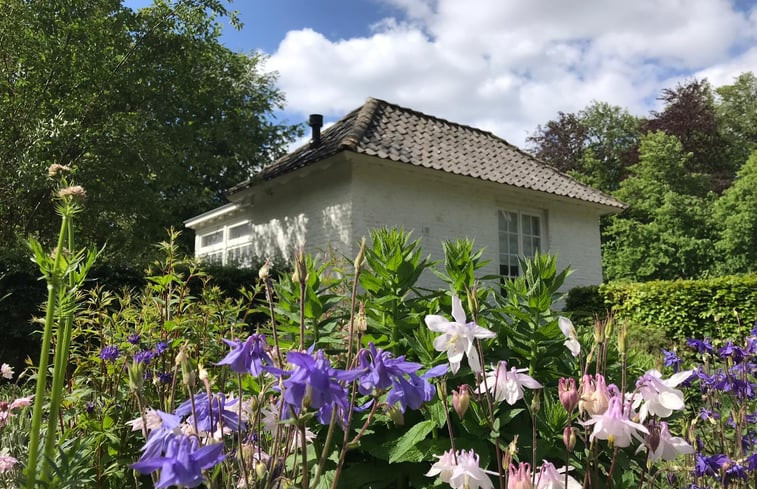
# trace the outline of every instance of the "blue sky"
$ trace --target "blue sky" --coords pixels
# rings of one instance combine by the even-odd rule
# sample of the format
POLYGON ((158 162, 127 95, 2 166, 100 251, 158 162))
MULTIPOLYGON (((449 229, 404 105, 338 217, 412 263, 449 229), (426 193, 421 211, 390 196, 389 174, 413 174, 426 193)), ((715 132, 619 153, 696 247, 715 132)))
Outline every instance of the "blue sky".
MULTIPOLYGON (((278 84, 287 97, 287 109, 278 117, 289 122, 303 122, 309 113, 323 113, 331 123, 372 96, 431 114, 491 131, 517 145, 523 145, 527 135, 561 111, 578 111, 595 99, 619 105, 640 116, 655 108, 660 91, 692 77, 706 77, 716 86, 727 84, 742 71, 757 71, 757 2, 748 0, 294 0, 238 0, 232 3, 245 26, 240 32, 227 27, 221 39, 229 48, 239 52, 262 51, 270 56, 265 68, 279 73, 278 84)), ((127 0, 127 6, 137 7, 152 3, 145 0, 127 0)))

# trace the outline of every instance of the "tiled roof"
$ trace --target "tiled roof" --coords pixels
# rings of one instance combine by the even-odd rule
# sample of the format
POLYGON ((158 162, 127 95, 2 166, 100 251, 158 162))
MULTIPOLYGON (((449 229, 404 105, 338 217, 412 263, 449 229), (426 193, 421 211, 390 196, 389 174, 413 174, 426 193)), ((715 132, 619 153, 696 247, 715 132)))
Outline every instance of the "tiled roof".
POLYGON ((625 204, 606 194, 581 183, 537 159, 489 132, 444 120, 370 97, 363 106, 351 112, 322 133, 319 146, 305 145, 282 157, 261 171, 253 178, 230 189, 230 194, 243 189, 261 180, 268 180, 311 164, 342 151, 350 151, 479 179, 581 200, 621 209, 626 208, 625 204))

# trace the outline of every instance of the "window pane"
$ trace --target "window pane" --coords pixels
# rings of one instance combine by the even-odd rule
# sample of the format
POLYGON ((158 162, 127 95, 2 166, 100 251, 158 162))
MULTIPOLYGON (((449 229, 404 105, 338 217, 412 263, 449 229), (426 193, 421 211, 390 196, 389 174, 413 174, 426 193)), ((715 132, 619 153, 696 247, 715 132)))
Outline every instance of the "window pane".
POLYGON ((212 233, 207 234, 201 237, 201 246, 206 247, 221 243, 223 240, 223 230, 219 230, 212 233))
POLYGON ((236 239, 246 236, 250 234, 250 223, 246 223, 234 226, 229 229, 229 240, 236 239))

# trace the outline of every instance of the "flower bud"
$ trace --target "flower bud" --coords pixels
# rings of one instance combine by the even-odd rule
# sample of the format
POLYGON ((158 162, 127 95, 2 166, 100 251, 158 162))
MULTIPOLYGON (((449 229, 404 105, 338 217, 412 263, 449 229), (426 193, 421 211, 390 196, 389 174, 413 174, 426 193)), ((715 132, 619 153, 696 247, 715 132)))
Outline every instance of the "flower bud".
POLYGON ((507 452, 511 457, 517 454, 517 449, 518 435, 515 435, 513 439, 508 446, 507 452))
POLYGON ((461 419, 463 418, 469 406, 470 402, 470 395, 468 389, 468 385, 464 384, 459 387, 459 391, 454 390, 452 391, 453 395, 452 400, 453 407, 456 412, 461 419))
POLYGON ((561 377, 558 382, 558 389, 560 402, 568 413, 572 413, 578 404, 578 391, 576 387, 575 379, 571 378, 566 379, 561 377))
POLYGON ((611 315, 607 317, 605 324, 603 333, 604 337, 604 339, 610 338, 611 337, 614 326, 614 319, 611 315))
POLYGON ((196 376, 186 351, 188 343, 185 343, 178 351, 175 361, 176 365, 181 368, 182 376, 182 380, 185 385, 190 388, 194 387, 196 378, 196 376))
POLYGON ((364 235, 361 240, 359 251, 355 259, 353 264, 356 275, 361 268, 363 263, 365 254, 366 240, 364 235))
POLYGON ((541 405, 540 398, 540 392, 542 391, 536 390, 538 391, 534 391, 534 394, 530 404, 532 416, 533 414, 534 416, 540 412, 541 405))
POLYGON ((266 476, 267 470, 266 464, 261 462, 262 463, 257 463, 255 467, 255 472, 258 480, 262 480, 266 476))
POLYGON ((471 313, 473 315, 477 314, 479 306, 477 294, 477 286, 474 285, 473 288, 467 291, 467 301, 469 310, 471 313))
POLYGON ((358 312, 355 318, 354 323, 354 330, 357 332, 365 332, 367 329, 367 319, 365 311, 365 306, 364 302, 360 302, 358 312))
POLYGON ((128 371, 129 387, 132 392, 139 392, 142 388, 144 379, 143 364, 133 361, 127 368, 128 371))
POLYGON ((599 318, 595 318, 594 329, 594 334, 595 344, 599 344, 604 342, 604 333, 605 329, 602 323, 599 318))
POLYGON ((576 437, 575 428, 569 426, 564 428, 563 435, 563 442, 565 447, 568 452, 573 452, 576 442, 576 437))
POLYGON ((259 270, 258 275, 261 280, 267 280, 270 276, 270 270, 272 265, 271 262, 270 258, 266 260, 264 264, 263 264, 259 270))
POLYGON ((625 354, 627 347, 627 323, 623 322, 620 327, 618 333, 618 350, 621 354, 625 354))

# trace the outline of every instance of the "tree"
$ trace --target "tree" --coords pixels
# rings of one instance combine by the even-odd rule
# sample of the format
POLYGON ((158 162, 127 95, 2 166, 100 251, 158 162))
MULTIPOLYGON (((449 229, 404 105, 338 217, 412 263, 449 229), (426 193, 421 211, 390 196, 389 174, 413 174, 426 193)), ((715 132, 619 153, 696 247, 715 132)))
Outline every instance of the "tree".
POLYGON ((550 121, 544 126, 538 126, 534 134, 527 138, 531 151, 536 157, 584 182, 601 190, 610 192, 616 190, 627 174, 627 168, 636 162, 639 136, 639 120, 622 108, 602 102, 594 102, 576 114, 560 112, 556 121, 550 121))
POLYGON ((714 97, 709 82, 695 79, 685 84, 679 84, 673 89, 664 89, 659 99, 666 104, 661 112, 654 111, 644 125, 644 131, 663 131, 667 134, 675 136, 681 143, 684 151, 689 152, 693 155, 688 161, 685 170, 694 173, 701 173, 709 176, 710 182, 709 188, 717 192, 721 192, 728 187, 735 173, 736 166, 728 157, 728 145, 724 137, 720 134, 716 118, 714 97))
POLYGON ((757 151, 754 151, 740 170, 733 184, 714 204, 714 220, 719 229, 719 238, 716 244, 719 265, 722 273, 744 273, 757 271, 757 151))
POLYGON ((757 77, 751 72, 741 73, 732 85, 725 85, 717 88, 716 117, 719 130, 728 143, 729 147, 729 157, 738 168, 746 161, 752 151, 757 150, 757 77))
POLYGON ((711 268, 712 231, 708 223, 710 197, 701 197, 708 182, 700 175, 690 174, 686 170, 692 155, 685 152, 678 138, 660 132, 654 132, 642 137, 639 152, 639 163, 630 167, 630 176, 624 180, 615 195, 629 205, 629 209, 620 215, 611 217, 604 231, 603 264, 608 279, 644 280, 685 278, 700 276, 711 268))
POLYGON ((256 169, 283 153, 284 146, 300 129, 275 123, 271 113, 283 105, 283 95, 275 88, 275 77, 262 71, 262 56, 234 53, 220 44, 220 17, 229 14, 220 0, 185 0, 171 4, 161 0, 136 12, 123 6, 120 0, 7 0, 0 16, 0 168, 0 245, 7 250, 28 233, 50 236, 51 215, 46 168, 53 163, 70 165, 75 179, 89 193, 85 212, 80 218, 79 236, 99 244, 108 239, 110 254, 127 260, 149 254, 150 244, 164 238, 167 226, 181 227, 182 220, 223 203, 223 190, 249 177, 256 169))

